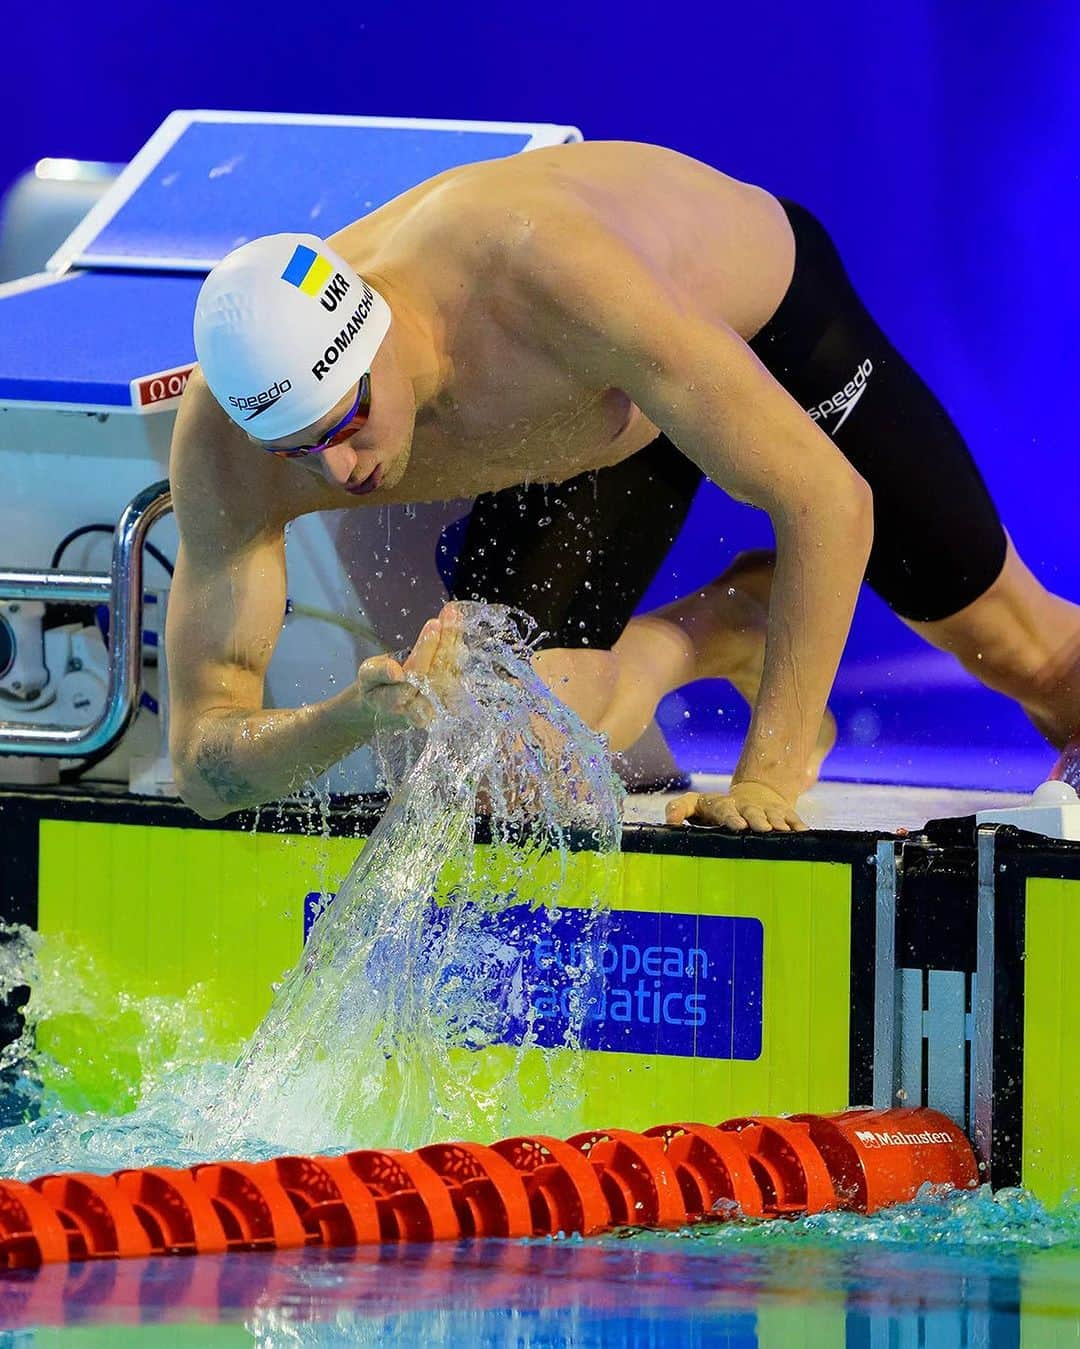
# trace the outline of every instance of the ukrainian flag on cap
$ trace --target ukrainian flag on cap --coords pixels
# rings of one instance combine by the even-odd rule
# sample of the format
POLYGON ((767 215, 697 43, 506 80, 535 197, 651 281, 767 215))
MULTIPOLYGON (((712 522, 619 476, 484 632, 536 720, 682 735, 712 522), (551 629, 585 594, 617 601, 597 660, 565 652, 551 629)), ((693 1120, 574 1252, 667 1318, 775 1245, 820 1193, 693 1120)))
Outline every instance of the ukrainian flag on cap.
POLYGON ((311 297, 315 297, 334 273, 333 265, 313 249, 304 245, 298 245, 295 250, 285 270, 282 274, 282 279, 311 297))

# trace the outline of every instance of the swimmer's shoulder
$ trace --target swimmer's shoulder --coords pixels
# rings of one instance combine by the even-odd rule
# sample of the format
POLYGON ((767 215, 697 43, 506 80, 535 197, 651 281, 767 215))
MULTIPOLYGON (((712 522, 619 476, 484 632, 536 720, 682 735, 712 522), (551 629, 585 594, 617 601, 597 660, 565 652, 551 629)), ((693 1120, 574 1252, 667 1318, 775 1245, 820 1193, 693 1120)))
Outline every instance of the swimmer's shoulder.
POLYGON ((632 186, 636 195, 648 198, 655 191, 654 176, 662 178, 673 173, 693 173, 727 177, 720 170, 682 152, 654 143, 626 140, 573 141, 453 169, 431 183, 442 194, 452 191, 481 198, 487 191, 500 200, 512 186, 514 196, 534 190, 545 196, 566 193, 588 200, 588 186, 606 187, 617 181, 632 186))
POLYGON ((703 161, 667 147, 636 141, 584 141, 543 148, 463 168, 445 176, 431 201, 440 205, 448 216, 472 226, 478 235, 485 224, 501 218, 509 222, 541 223, 548 217, 590 219, 619 233, 627 217, 644 212, 650 215, 705 193, 713 210, 719 197, 760 191, 703 161))
POLYGON ((197 366, 186 386, 178 412, 170 450, 169 473, 174 509, 182 539, 189 541, 226 531, 236 547, 259 537, 280 532, 289 521, 310 511, 325 508, 318 486, 287 461, 276 459, 251 442, 219 407, 197 366))
POLYGON ((557 206, 560 199, 573 200, 577 184, 595 174, 601 177, 613 162, 674 154, 658 147, 628 142, 578 142, 458 166, 432 177, 331 238, 331 243, 350 256, 350 236, 358 232, 364 252, 374 244, 380 256, 401 250, 422 258, 424 249, 432 249, 443 262, 447 253, 477 255, 496 252, 534 222, 538 211, 557 206))
POLYGON ((567 240, 620 240, 629 231, 649 232, 649 221, 658 214, 653 201, 667 202, 666 212, 696 184, 711 192, 736 182, 709 166, 666 147, 631 141, 586 141, 554 146, 451 169, 417 187, 331 240, 363 273, 371 251, 379 259, 374 271, 424 277, 430 292, 443 304, 481 278, 487 283, 551 264, 551 247, 557 255, 567 240), (361 245, 351 247, 354 230, 361 245))
POLYGON ((517 245, 524 238, 543 231, 548 222, 592 221, 596 225, 616 225, 622 198, 631 198, 637 203, 650 195, 650 185, 666 175, 705 174, 714 179, 725 176, 678 152, 647 143, 627 141, 585 141, 553 146, 453 169, 426 183, 403 224, 425 237, 425 243, 441 244, 458 253, 495 254, 517 245))
POLYGON ((687 177, 742 186, 717 168, 680 151, 652 143, 626 140, 571 142, 464 165, 443 172, 407 192, 368 218, 370 222, 386 216, 388 231, 421 229, 479 243, 498 234, 499 220, 513 224, 523 218, 531 219, 538 208, 559 206, 586 208, 608 193, 630 193, 638 201, 656 196, 673 180, 687 177))

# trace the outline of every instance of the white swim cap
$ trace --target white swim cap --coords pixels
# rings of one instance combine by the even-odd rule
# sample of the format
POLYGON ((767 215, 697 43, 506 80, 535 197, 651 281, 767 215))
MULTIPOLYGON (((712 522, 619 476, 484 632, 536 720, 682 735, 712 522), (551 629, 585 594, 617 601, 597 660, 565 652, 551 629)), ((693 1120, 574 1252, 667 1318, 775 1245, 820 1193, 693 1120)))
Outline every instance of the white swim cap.
POLYGON ((323 418, 359 381, 370 365, 391 324, 388 303, 324 242, 312 235, 278 234, 255 239, 231 252, 209 273, 198 295, 194 323, 195 347, 204 377, 214 396, 230 418, 258 440, 271 441, 289 436, 323 418))

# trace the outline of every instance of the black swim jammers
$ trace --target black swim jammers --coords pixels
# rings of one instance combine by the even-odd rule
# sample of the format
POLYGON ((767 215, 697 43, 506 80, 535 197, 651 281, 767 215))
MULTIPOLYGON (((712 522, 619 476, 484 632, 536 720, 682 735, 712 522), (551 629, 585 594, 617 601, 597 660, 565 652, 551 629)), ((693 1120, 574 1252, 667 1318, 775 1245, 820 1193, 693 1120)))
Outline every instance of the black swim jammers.
MULTIPOLYGON (((890 343, 856 294, 830 236, 814 215, 794 203, 782 202, 795 236, 796 260, 792 281, 775 314, 749 344, 771 373, 833 440, 873 490, 875 535, 865 579, 900 616, 921 623, 947 618, 983 594, 1002 571, 1007 539, 994 503, 965 442, 935 395, 890 343)), ((451 596, 507 604, 532 614, 545 634, 540 646, 611 649, 680 532, 703 475, 663 434, 643 450, 611 468, 588 472, 557 485, 531 484, 477 497, 470 515, 446 531, 440 544, 438 563, 451 596)))

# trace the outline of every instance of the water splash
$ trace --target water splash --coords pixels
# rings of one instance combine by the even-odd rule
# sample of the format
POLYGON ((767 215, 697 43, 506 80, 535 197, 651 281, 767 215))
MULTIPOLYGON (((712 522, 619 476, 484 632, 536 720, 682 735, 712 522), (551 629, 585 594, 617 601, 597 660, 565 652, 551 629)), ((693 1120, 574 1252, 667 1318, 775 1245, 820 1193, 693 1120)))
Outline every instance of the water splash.
MULTIPOLYGON (((198 1157, 263 1157, 279 1151, 382 1144, 409 1146, 450 1136, 488 1138, 530 1127, 568 1133, 578 1127, 579 1036, 597 971, 591 966, 589 928, 603 919, 618 872, 621 791, 604 746, 533 675, 522 616, 487 606, 463 605, 467 653, 461 685, 441 703, 427 733, 379 733, 378 751, 395 799, 362 850, 335 903, 320 915, 301 959, 279 988, 272 1009, 231 1070, 220 1064, 221 1038, 204 1024, 208 999, 143 999, 109 986, 83 956, 29 931, 0 949, 0 988, 32 987, 25 1034, 0 1063, 34 1099, 16 1104, 28 1121, 0 1138, 0 1167, 9 1175, 30 1175, 63 1166, 106 1171, 122 1165, 189 1164, 198 1157), (509 904, 547 908, 554 921, 567 902, 587 911, 581 961, 563 995, 569 1011, 560 1043, 540 1049, 521 981, 521 956, 483 922, 509 904), (91 1039, 89 1023, 100 1017, 96 1054, 123 1044, 109 1087, 128 1082, 130 1114, 111 1120, 102 1101, 65 1095, 65 1110, 41 1085, 42 1077, 62 1085, 64 1052, 91 1039), (473 844, 478 802, 489 819, 481 846, 473 844), (66 1024, 67 1044, 48 1043, 66 1024)), ((316 793, 311 803, 325 828, 325 803, 316 793)))
POLYGON ((1060 1248, 1080 1249, 1080 1196, 1071 1191, 1057 1206, 1046 1206, 1026 1189, 1009 1187, 993 1192, 988 1184, 965 1192, 927 1184, 913 1200, 867 1215, 848 1212, 829 1212, 788 1219, 759 1220, 739 1218, 659 1232, 625 1228, 622 1238, 651 1245, 690 1240, 704 1248, 841 1248, 868 1246, 966 1251, 983 1250, 993 1254, 1060 1248))
POLYGON ((521 966, 481 920, 511 904, 556 909, 565 897, 573 850, 584 839, 588 887, 576 883, 576 897, 601 922, 616 874, 621 794, 604 746, 536 678, 517 621, 508 609, 463 604, 466 655, 460 683, 447 695, 427 733, 377 737, 384 776, 398 790, 332 904, 319 916, 302 958, 280 987, 273 1007, 247 1048, 201 1132, 214 1147, 259 1135, 295 1148, 421 1144, 436 1137, 491 1137, 523 1127, 565 1131, 575 1127, 580 1032, 599 971, 591 967, 588 933, 566 1002, 568 1015, 561 1046, 541 1049, 522 992, 521 966), (478 802, 491 822, 486 845, 473 846, 478 802))
POLYGON ((196 985, 184 999, 136 995, 114 984, 98 964, 54 934, 47 937, 26 927, 8 926, 0 930, 0 1001, 9 1006, 31 995, 20 1016, 21 1031, 0 1053, 0 1138, 0 1175, 24 1179, 58 1170, 112 1171, 124 1167, 150 1165, 189 1166, 204 1159, 185 1138, 185 1120, 217 1099, 227 1068, 218 1061, 222 1041, 208 1021, 207 1002, 196 985))

